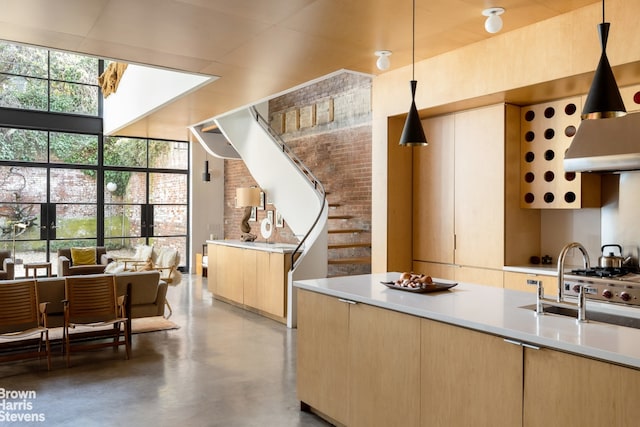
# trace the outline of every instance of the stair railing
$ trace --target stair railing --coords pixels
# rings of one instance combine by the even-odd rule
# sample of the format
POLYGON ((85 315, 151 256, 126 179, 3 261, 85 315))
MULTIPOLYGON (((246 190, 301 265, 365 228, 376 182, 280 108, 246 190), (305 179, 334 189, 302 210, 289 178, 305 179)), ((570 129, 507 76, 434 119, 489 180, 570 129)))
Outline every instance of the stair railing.
POLYGON ((311 171, 291 149, 277 132, 273 129, 269 123, 258 111, 253 105, 251 108, 257 122, 264 130, 268 132, 271 137, 272 141, 278 145, 291 161, 301 172, 311 184, 321 200, 321 207, 313 223, 299 243, 291 255, 291 271, 293 271, 301 257, 296 257, 296 255, 319 222, 326 205, 326 193, 323 185, 311 171))

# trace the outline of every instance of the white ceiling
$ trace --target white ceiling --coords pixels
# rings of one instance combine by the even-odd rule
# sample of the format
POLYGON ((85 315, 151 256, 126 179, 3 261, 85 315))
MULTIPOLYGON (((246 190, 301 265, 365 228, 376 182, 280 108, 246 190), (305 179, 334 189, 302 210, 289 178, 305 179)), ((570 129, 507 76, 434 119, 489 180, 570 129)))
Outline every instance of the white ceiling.
MULTIPOLYGON (((0 39, 83 53, 122 61, 219 76, 218 80, 179 99, 126 128, 120 133, 134 136, 183 139, 187 136, 186 127, 225 112, 269 97, 341 69, 376 74, 374 50, 391 49, 391 69, 411 64, 411 0, 40 0, 0 0, 0 39)), ((416 60, 424 59, 493 36, 484 31, 483 8, 498 6, 505 8, 503 33, 597 2, 587 0, 416 0, 416 60)))

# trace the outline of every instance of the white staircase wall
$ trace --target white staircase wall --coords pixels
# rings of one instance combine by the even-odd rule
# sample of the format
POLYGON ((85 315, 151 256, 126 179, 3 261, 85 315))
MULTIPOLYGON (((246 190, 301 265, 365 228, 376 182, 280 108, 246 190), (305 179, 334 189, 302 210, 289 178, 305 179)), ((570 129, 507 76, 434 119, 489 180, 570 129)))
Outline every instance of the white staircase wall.
POLYGON ((222 133, 206 132, 202 132, 203 125, 196 125, 189 128, 191 132, 205 150, 207 152, 213 156, 222 159, 239 159, 241 158, 239 154, 222 133))
POLYGON ((215 118, 215 122, 226 138, 233 146, 244 162, 255 180, 267 196, 268 200, 281 212, 285 221, 300 241, 313 225, 322 208, 322 214, 318 220, 317 225, 306 240, 296 268, 293 272, 289 272, 288 289, 288 310, 287 323, 289 327, 296 327, 296 294, 292 284, 293 280, 323 278, 327 276, 327 229, 328 205, 301 171, 257 121, 250 107, 215 118))

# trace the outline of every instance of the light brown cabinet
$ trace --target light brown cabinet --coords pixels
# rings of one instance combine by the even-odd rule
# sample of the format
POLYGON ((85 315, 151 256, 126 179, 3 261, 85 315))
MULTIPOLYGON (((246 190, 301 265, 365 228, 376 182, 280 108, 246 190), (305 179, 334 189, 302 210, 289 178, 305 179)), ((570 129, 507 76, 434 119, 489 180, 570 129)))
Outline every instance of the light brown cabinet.
POLYGON ((542 427, 551 426, 637 426, 636 404, 640 399, 640 370, 620 366, 546 348, 541 348, 489 334, 364 304, 351 304, 329 296, 305 290, 298 290, 298 398, 328 419, 349 426, 404 425, 441 426, 542 427))
POLYGON ((349 388, 349 426, 375 427, 398 426, 412 427, 420 425, 420 383, 420 318, 363 304, 350 305, 349 325, 349 388))
POLYGON ((298 290, 298 347, 297 376, 298 398, 326 418, 351 426, 387 426, 392 425, 419 426, 420 366, 420 318, 363 304, 356 304, 304 290, 298 290))
POLYGON ((421 323, 421 409, 423 426, 502 426, 509 427, 521 425, 523 385, 522 347, 504 342, 502 338, 434 321, 423 319, 421 323))
POLYGON ((349 305, 331 297, 299 289, 297 295, 297 395, 299 400, 330 419, 346 425, 348 421, 348 412, 349 305))
POLYGON ((629 427, 638 426, 637 403, 640 399, 640 371, 548 349, 533 350, 525 348, 525 362, 523 427, 547 426, 551 425, 597 427, 606 426, 629 427))
POLYGON ((214 244, 209 244, 208 250, 209 256, 209 268, 208 289, 214 296, 267 316, 282 322, 286 321, 287 310, 286 308, 288 272, 291 264, 289 253, 274 252, 214 244))
POLYGON ((502 287, 502 269, 505 264, 524 263, 531 252, 534 240, 516 241, 506 238, 514 230, 524 229, 539 219, 521 212, 517 198, 519 183, 511 179, 512 174, 518 175, 520 109, 514 106, 500 104, 423 120, 425 130, 431 142, 428 147, 413 152, 413 262, 453 264, 467 269, 454 272, 459 276, 454 279, 502 287), (507 167, 513 159, 516 165, 507 167))
POLYGON ((579 96, 551 102, 522 107, 521 158, 521 208, 572 209, 587 207, 600 207, 600 176, 596 174, 566 173, 563 166, 564 154, 571 142, 580 124, 582 104, 579 96))
POLYGON ((528 280, 542 281, 543 285, 547 293, 553 293, 557 286, 557 278, 554 276, 525 273, 506 271, 504 273, 504 288, 534 293, 536 292, 536 286, 527 284, 528 280))

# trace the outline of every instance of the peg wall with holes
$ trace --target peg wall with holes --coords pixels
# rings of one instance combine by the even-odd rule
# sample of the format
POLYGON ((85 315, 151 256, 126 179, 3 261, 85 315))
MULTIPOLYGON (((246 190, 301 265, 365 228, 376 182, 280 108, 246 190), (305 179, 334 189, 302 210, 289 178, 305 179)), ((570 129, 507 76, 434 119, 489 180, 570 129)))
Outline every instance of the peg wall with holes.
POLYGON ((600 206, 600 176, 593 174, 583 174, 564 171, 563 162, 564 154, 575 134, 581 120, 581 97, 575 97, 521 108, 521 208, 543 208, 566 209, 600 206))

